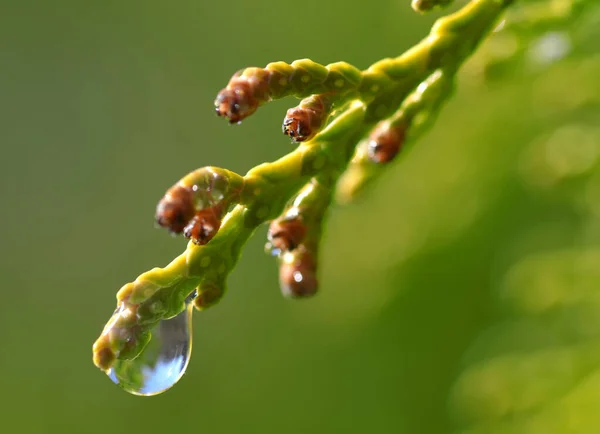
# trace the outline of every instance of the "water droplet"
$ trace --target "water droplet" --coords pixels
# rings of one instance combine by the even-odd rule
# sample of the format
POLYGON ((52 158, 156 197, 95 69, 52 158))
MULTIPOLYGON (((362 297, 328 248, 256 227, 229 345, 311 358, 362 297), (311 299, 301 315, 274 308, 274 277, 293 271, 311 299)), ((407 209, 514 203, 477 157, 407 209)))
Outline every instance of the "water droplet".
POLYGON ((167 320, 162 320, 152 331, 152 337, 147 345, 135 359, 129 360, 117 360, 108 372, 110 379, 128 392, 137 395, 150 396, 162 393, 175 385, 184 374, 191 356, 192 340, 192 324, 193 300, 197 293, 193 293, 186 300, 186 308, 176 316, 167 320))

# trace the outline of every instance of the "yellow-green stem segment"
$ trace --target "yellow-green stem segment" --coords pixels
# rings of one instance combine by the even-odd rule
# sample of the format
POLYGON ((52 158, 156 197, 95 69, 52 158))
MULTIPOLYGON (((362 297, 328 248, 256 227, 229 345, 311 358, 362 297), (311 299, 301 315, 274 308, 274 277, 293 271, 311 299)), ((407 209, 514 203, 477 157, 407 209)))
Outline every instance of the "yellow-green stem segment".
MULTIPOLYGON (((350 103, 312 140, 303 143, 294 151, 274 162, 262 164, 250 170, 245 176, 238 203, 226 216, 218 232, 207 244, 199 246, 189 242, 185 251, 164 268, 155 268, 142 274, 134 281, 123 286, 117 295, 118 308, 94 346, 94 363, 103 370, 108 370, 116 358, 135 358, 143 348, 153 327, 161 320, 172 317, 183 310, 185 298, 198 287, 201 292, 205 286, 224 288, 226 277, 231 272, 240 256, 243 246, 259 225, 278 216, 292 196, 314 176, 335 180, 346 167, 358 143, 376 123, 391 116, 414 89, 437 69, 453 72, 459 68, 489 31, 511 0, 473 0, 459 11, 437 21, 428 37, 399 57, 382 60, 361 72, 347 64, 340 63, 326 68, 309 61, 297 62, 289 67, 300 66, 305 70, 324 75, 319 85, 293 82, 293 90, 285 92, 286 83, 280 82, 281 89, 273 97, 292 95, 303 97, 337 88, 350 103)), ((288 64, 276 63, 269 67, 285 70, 288 64)), ((241 74, 251 74, 250 69, 241 74)))

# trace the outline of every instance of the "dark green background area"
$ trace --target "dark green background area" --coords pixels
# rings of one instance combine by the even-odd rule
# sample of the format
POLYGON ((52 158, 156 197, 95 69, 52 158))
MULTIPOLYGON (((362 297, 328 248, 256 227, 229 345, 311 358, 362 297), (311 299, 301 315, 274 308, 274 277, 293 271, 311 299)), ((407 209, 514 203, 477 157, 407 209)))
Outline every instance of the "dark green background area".
POLYGON ((1 431, 9 433, 315 433, 539 433, 600 433, 600 96, 598 48, 555 65, 514 74, 492 84, 481 84, 474 66, 463 71, 457 93, 429 135, 405 153, 360 202, 332 209, 323 247, 320 295, 308 301, 288 301, 279 294, 275 261, 263 253, 264 228, 249 242, 220 305, 194 316, 194 350, 188 372, 175 388, 155 398, 133 397, 120 390, 92 365, 91 346, 114 308, 116 290, 149 268, 166 264, 185 247, 185 242, 153 227, 154 208, 164 191, 188 171, 211 164, 243 173, 261 162, 273 160, 293 149, 279 127, 291 99, 268 104, 241 126, 231 126, 214 115, 212 99, 238 68, 306 57, 322 63, 345 60, 363 69, 380 58, 398 55, 426 34, 433 18, 413 14, 407 1, 375 0, 359 5, 340 0, 292 2, 262 1, 9 1, 0 5, 0 185, 2 220, 0 231, 0 351, 1 431))

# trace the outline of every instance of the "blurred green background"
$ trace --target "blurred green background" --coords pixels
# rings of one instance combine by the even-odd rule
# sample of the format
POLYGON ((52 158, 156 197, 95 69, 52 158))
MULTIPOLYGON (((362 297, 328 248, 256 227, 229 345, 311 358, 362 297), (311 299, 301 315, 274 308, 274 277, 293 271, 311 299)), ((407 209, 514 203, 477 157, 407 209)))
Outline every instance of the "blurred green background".
MULTIPOLYGON (((187 374, 175 388, 154 398, 128 396, 92 365, 91 346, 114 308, 116 290, 148 268, 167 264, 186 244, 153 227, 154 206, 165 190, 188 171, 211 164, 243 172, 259 163, 275 159, 292 149, 279 127, 291 99, 269 104, 240 127, 231 127, 213 114, 212 100, 234 71, 247 66, 306 57, 325 63, 344 60, 363 68, 383 57, 397 55, 424 36, 434 18, 414 15, 407 1, 375 0, 359 5, 340 0, 289 3, 272 0, 215 2, 192 0, 154 1, 4 1, 0 7, 0 185, 2 201, 1 250, 0 349, 2 432, 25 433, 332 433, 600 433, 600 51, 597 32, 583 35, 560 63, 543 62, 524 49, 520 61, 495 82, 482 82, 477 58, 463 72, 458 92, 428 136, 406 152, 359 203, 332 210, 322 254, 320 295, 309 301, 289 301, 280 296, 275 262, 263 253, 264 228, 251 240, 229 282, 229 292, 218 306, 194 317, 194 352, 187 374)), ((480 62, 494 46, 491 42, 478 57, 480 62)))

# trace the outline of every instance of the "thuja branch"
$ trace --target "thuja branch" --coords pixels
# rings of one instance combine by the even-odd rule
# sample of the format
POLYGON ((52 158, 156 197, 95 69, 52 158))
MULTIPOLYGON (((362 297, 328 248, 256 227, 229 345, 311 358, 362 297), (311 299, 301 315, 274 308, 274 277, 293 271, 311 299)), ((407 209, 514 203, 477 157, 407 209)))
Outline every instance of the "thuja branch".
MULTIPOLYGON (((280 282, 284 294, 299 297, 315 294, 317 287, 318 251, 326 213, 335 194, 349 201, 392 160, 407 140, 417 137, 431 122, 450 93, 456 72, 490 30, 511 0, 473 0, 459 11, 437 21, 428 36, 401 56, 382 60, 361 71, 343 61, 324 66, 306 59, 291 63, 277 62, 262 68, 247 68, 234 75, 215 100, 217 114, 236 124, 255 112, 264 103, 287 96, 302 98, 299 106, 287 111, 282 130, 298 145, 296 149, 275 162, 261 164, 242 176, 222 168, 206 167, 190 173, 169 189, 157 207, 157 223, 175 233, 181 233, 190 240, 185 251, 164 268, 154 268, 121 288, 117 295, 117 309, 94 345, 94 363, 107 372, 116 361, 136 358, 150 340, 153 329, 159 321, 175 316, 184 309, 190 294, 196 292, 194 306, 201 310, 215 304, 224 295, 227 277, 234 267, 244 246, 257 227, 270 220, 269 247, 280 263, 280 282)), ((446 5, 449 1, 416 2, 421 10, 446 5)))

